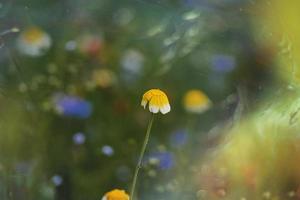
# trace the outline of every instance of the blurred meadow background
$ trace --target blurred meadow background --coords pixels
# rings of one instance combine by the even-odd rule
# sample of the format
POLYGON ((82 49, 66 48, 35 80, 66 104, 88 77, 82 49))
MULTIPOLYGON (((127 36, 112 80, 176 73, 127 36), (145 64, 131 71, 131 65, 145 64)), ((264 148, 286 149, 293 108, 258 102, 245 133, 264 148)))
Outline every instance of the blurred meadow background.
POLYGON ((297 0, 292 0, 287 3, 279 0, 262 1, 254 0, 49 0, 5 0, 0 3, 0 200, 100 200, 107 191, 117 188, 129 191, 138 157, 151 113, 140 106, 142 95, 151 88, 160 88, 168 95, 172 111, 166 115, 156 114, 149 144, 143 162, 137 186, 137 199, 196 200, 233 199, 237 200, 286 199, 300 199, 300 142, 299 138, 300 124, 298 113, 300 109, 299 92, 300 68, 297 56, 300 50, 300 29, 298 25, 300 4, 297 0))

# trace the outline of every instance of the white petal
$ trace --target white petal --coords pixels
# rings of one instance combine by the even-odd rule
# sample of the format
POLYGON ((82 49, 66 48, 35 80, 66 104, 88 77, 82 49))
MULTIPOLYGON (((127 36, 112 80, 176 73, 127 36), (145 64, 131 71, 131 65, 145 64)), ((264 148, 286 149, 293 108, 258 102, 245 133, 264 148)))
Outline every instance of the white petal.
POLYGON ((149 108, 150 112, 154 113, 158 113, 159 111, 159 107, 157 106, 150 105, 149 108))
POLYGON ((143 106, 145 110, 147 103, 147 101, 142 100, 141 105, 142 106, 143 106))
POLYGON ((45 54, 45 51, 49 49, 51 47, 51 43, 52 43, 51 39, 47 34, 43 34, 43 35, 38 41, 34 42, 30 42, 26 41, 23 37, 19 37, 17 41, 17 46, 19 51, 24 54, 30 56, 39 56, 45 54))
POLYGON ((105 196, 103 196, 102 200, 107 200, 107 197, 105 196))
POLYGON ((169 104, 168 104, 164 105, 164 106, 160 108, 160 112, 163 114, 165 114, 169 112, 170 112, 171 108, 169 104))
POLYGON ((210 108, 210 105, 205 105, 203 106, 187 106, 186 109, 188 112, 201 114, 202 113, 206 111, 210 108))

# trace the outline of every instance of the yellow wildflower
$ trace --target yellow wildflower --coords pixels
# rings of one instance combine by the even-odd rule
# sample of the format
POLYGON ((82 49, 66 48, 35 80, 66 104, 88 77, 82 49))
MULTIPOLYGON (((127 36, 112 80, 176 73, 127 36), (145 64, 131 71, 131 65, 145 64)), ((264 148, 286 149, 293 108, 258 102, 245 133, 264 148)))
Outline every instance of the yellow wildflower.
POLYGON ((197 113, 202 113, 209 109, 210 108, 212 103, 205 93, 204 93, 200 90, 190 90, 185 94, 183 102, 185 108, 188 112, 197 113))
POLYGON ((124 190, 115 189, 111 191, 106 193, 102 199, 103 200, 128 200, 130 199, 129 196, 124 190))
POLYGON ((93 70, 92 79, 96 85, 102 88, 107 88, 111 86, 115 83, 116 79, 115 74, 114 75, 113 71, 106 69, 98 69, 94 71, 93 70))
POLYGON ((50 47, 52 42, 50 36, 45 32, 39 28, 37 27, 29 27, 21 33, 17 41, 18 50, 22 53, 29 56, 39 56, 45 54, 45 50, 46 52, 50 47))
POLYGON ((154 113, 158 113, 159 111, 163 114, 169 113, 171 109, 170 106, 169 101, 167 95, 162 91, 158 89, 151 89, 145 93, 142 98, 141 104, 145 109, 146 107, 146 106, 149 102, 149 108, 150 112, 154 113))

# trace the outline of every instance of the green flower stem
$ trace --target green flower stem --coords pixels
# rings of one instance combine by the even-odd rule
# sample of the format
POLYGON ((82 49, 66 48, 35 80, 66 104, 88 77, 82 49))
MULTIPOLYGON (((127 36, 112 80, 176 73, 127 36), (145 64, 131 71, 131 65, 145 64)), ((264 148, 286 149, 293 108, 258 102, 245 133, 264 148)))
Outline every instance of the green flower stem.
POLYGON ((149 122, 147 129, 146 134, 142 148, 141 152, 140 153, 138 163, 135 169, 134 178, 133 176, 133 181, 131 189, 130 196, 131 200, 135 199, 134 198, 134 193, 138 176, 139 171, 142 166, 142 163, 145 151, 150 137, 150 134, 152 126, 154 119, 154 114, 152 114, 152 116, 149 122))

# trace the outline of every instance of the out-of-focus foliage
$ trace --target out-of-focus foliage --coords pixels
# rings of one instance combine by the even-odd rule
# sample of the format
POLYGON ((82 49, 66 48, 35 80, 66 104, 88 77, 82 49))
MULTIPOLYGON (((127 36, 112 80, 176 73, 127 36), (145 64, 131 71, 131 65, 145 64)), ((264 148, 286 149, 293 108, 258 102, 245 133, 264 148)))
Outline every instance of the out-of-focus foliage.
POLYGON ((280 79, 284 79, 285 81, 290 83, 292 87, 299 84, 299 72, 300 74, 299 65, 300 61, 297 55, 299 54, 300 50, 299 37, 300 29, 298 25, 298 21, 300 17, 300 13, 297 11, 300 5, 298 1, 289 1, 289 3, 285 3, 279 0, 273 0, 271 1, 261 2, 255 5, 255 15, 253 15, 253 21, 257 39, 258 43, 267 50, 269 55, 273 55, 275 59, 272 61, 276 62, 278 72, 280 79))
POLYGON ((225 134, 223 141, 219 147, 215 149, 213 154, 209 154, 206 159, 205 164, 201 164, 199 173, 196 179, 199 181, 200 188, 206 192, 202 196, 209 199, 217 199, 221 196, 226 196, 226 199, 234 199, 238 198, 253 199, 266 198, 263 196, 268 196, 281 199, 299 198, 299 162, 297 158, 299 155, 299 119, 298 114, 299 108, 298 93, 281 91, 280 94, 274 95, 280 100, 273 103, 267 103, 262 106, 252 114, 245 118, 240 122, 235 123, 234 127, 228 128, 223 130, 225 134), (284 100, 280 97, 284 95, 284 100), (211 177, 207 175, 211 173, 211 177))
MULTIPOLYGON (((252 16, 255 38, 261 49, 265 50, 266 59, 273 62, 272 68, 276 77, 276 81, 270 88, 270 92, 265 97, 263 101, 257 104, 256 108, 234 123, 232 127, 227 127, 222 130, 224 136, 219 145, 200 162, 199 166, 200 170, 197 177, 198 183, 201 189, 199 195, 205 199, 300 199, 299 169, 300 165, 298 158, 300 154, 299 147, 299 94, 298 90, 299 84, 299 72, 297 52, 299 51, 299 27, 297 23, 300 17, 297 9, 299 6, 299 1, 292 1, 286 2, 273 0, 271 1, 263 1, 253 5, 252 16)), ((242 103, 240 107, 244 107, 242 103)))

